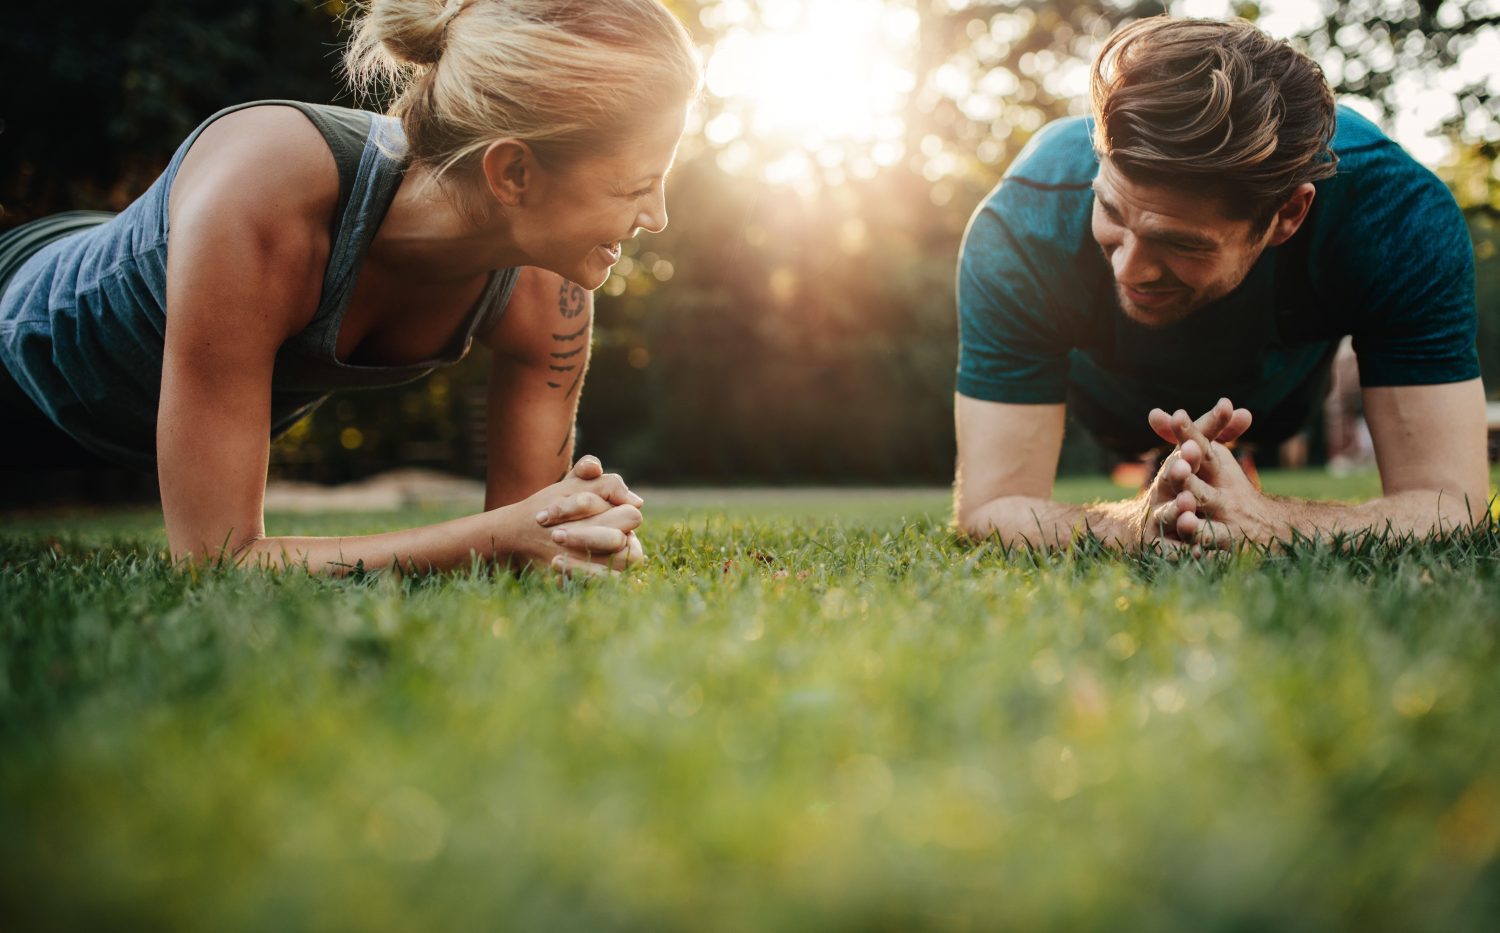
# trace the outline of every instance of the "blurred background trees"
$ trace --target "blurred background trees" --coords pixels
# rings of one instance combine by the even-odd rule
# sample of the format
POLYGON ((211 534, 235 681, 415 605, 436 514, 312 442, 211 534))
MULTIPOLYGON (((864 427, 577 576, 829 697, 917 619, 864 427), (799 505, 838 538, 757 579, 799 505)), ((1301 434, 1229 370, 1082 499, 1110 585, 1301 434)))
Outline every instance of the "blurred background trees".
MULTIPOLYGON (((1106 0, 990 3, 948 0, 677 0, 669 3, 703 46, 709 81, 669 188, 672 225, 662 234, 637 239, 601 293, 596 356, 579 418, 580 445, 639 482, 948 482, 952 470, 953 269, 966 219, 1031 135, 1051 118, 1084 112, 1088 62, 1101 37, 1126 19, 1160 13, 1245 16, 1296 42, 1320 62, 1343 98, 1374 116, 1449 183, 1469 216, 1480 264, 1481 354, 1489 382, 1500 379, 1500 181, 1495 164, 1500 151, 1500 2, 1448 0, 1110 2, 1106 0)), ((0 107, 0 226, 70 207, 119 209, 151 182, 182 138, 216 108, 254 98, 293 98, 350 104, 337 75, 345 4, 295 0, 145 0, 131 5, 82 0, 64 8, 33 5, 7 11, 0 49, 6 74, 0 107)), ((407 388, 334 398, 275 448, 275 469, 285 474, 335 481, 412 463, 475 473, 483 468, 481 404, 485 361, 477 358, 407 388)), ((1070 432, 1063 468, 1090 471, 1104 464, 1081 432, 1070 432)))

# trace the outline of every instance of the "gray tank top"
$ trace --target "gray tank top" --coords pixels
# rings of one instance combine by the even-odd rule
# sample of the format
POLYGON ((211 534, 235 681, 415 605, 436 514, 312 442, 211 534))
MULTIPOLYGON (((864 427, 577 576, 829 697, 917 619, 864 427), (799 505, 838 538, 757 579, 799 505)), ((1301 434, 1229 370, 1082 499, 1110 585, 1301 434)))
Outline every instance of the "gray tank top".
POLYGON ((403 177, 405 142, 398 120, 361 111, 289 101, 258 101, 219 111, 196 129, 178 149, 165 171, 142 196, 117 215, 78 212, 41 219, 0 236, 0 363, 43 412, 84 447, 111 460, 144 469, 154 469, 156 423, 164 349, 169 195, 183 157, 204 128, 223 115, 263 103, 295 107, 317 126, 333 152, 340 178, 340 197, 331 232, 332 244, 318 307, 309 325, 282 345, 276 357, 272 380, 272 437, 279 436, 336 390, 387 387, 407 383, 465 356, 476 334, 484 332, 503 312, 520 271, 498 270, 444 352, 434 359, 403 367, 350 365, 337 359, 336 341, 363 260, 403 177))

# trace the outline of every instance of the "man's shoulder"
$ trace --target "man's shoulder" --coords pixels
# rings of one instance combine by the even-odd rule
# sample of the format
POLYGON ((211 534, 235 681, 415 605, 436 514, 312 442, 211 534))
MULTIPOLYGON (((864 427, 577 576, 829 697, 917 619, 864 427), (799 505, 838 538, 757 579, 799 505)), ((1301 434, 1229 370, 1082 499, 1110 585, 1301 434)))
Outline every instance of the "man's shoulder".
MULTIPOLYGON (((1339 160, 1335 175, 1317 183, 1318 192, 1311 227, 1322 236, 1336 236, 1348 243, 1366 240, 1387 243, 1393 238, 1406 239, 1420 230, 1447 233, 1441 241, 1444 246, 1461 231, 1463 240, 1468 235, 1449 189, 1437 176, 1361 114, 1341 104, 1337 111, 1337 122, 1332 147, 1339 160)), ((1407 246, 1423 253, 1436 245, 1424 235, 1409 239, 1407 246)))
POLYGON ((1052 122, 1037 132, 1014 160, 995 189, 980 204, 970 228, 992 222, 1004 227, 1017 241, 1030 241, 1034 247, 1044 243, 1069 253, 1077 249, 1092 201, 1092 183, 1099 167, 1091 142, 1091 120, 1080 116, 1052 122))
MULTIPOLYGON (((965 236, 961 254, 961 282, 978 287, 990 299, 1003 292, 1010 295, 1012 308, 1024 308, 1026 314, 1057 313, 1068 315, 1088 314, 1094 305, 1089 289, 1095 277, 1090 272, 1099 255, 1088 233, 1093 198, 1091 185, 1099 167, 1091 142, 1091 122, 1088 118, 1076 117, 1053 121, 1033 136, 997 186, 975 212, 965 236)), ((972 312, 971 303, 960 300, 961 312, 972 312)))
POLYGON ((1005 174, 1005 180, 1035 188, 1063 191, 1087 191, 1100 168, 1092 143, 1092 119, 1080 116, 1060 119, 1046 125, 1033 136, 1005 174))
POLYGON ((1403 150, 1381 130, 1373 121, 1347 105, 1340 104, 1336 107, 1335 130, 1331 145, 1332 150, 1343 159, 1370 151, 1388 149, 1405 154, 1403 150))
POLYGON ((1432 171, 1423 165, 1368 118, 1347 106, 1341 105, 1336 110, 1336 125, 1331 147, 1339 161, 1335 177, 1319 184, 1321 196, 1349 196, 1361 201, 1373 196, 1384 199, 1392 197, 1392 185, 1443 192, 1447 189, 1432 171))
POLYGON ((1091 142, 1091 120, 1080 116, 1054 121, 1040 129, 1020 152, 999 183, 976 209, 966 239, 965 256, 973 246, 987 253, 981 242, 998 237, 1027 253, 1048 255, 1054 262, 1077 253, 1082 246, 1092 202, 1092 183, 1099 167, 1091 142))
POLYGON ((1288 246, 1293 261, 1284 267, 1310 295, 1305 301, 1318 317, 1338 324, 1355 337, 1364 385, 1420 384, 1450 381, 1453 373, 1475 373, 1472 330, 1475 312, 1472 245, 1464 216, 1447 185, 1364 116, 1341 105, 1333 146, 1340 160, 1335 175, 1316 183, 1318 191, 1307 225, 1288 246))

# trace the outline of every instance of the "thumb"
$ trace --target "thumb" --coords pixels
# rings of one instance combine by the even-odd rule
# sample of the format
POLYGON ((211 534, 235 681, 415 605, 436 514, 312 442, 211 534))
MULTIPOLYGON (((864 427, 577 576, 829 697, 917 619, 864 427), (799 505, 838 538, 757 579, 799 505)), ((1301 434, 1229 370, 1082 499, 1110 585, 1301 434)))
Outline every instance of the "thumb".
POLYGON ((592 455, 585 455, 578 460, 572 471, 573 476, 582 480, 591 480, 596 479, 603 475, 603 469, 601 461, 592 455))

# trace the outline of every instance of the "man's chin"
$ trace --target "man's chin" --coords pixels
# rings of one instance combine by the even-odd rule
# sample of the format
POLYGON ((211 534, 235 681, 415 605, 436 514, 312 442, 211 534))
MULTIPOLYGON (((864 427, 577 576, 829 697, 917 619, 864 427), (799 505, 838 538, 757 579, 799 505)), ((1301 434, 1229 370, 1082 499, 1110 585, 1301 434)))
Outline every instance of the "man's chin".
POLYGON ((1123 313, 1133 322, 1149 328, 1161 328, 1177 323, 1192 314, 1196 307, 1188 295, 1179 299, 1150 306, 1142 306, 1130 300, 1122 288, 1117 286, 1117 301, 1123 313))

